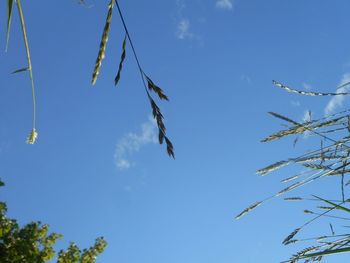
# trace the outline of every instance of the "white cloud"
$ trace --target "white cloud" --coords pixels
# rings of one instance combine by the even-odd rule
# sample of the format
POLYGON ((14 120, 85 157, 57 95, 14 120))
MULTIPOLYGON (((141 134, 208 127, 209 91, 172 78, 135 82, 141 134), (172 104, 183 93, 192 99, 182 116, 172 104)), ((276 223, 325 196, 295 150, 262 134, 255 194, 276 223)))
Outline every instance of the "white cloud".
POLYGON ((175 34, 176 37, 181 40, 188 39, 192 39, 198 37, 192 32, 191 31, 191 22, 188 16, 184 15, 186 8, 186 4, 184 0, 178 0, 176 1, 177 9, 177 14, 175 19, 175 23, 176 27, 175 34))
POLYGON ((301 105, 300 101, 295 101, 293 100, 290 102, 292 106, 296 107, 300 107, 301 105))
POLYGON ((232 10, 233 8, 233 1, 231 0, 217 0, 216 3, 216 7, 220 9, 228 10, 232 10))
POLYGON ((192 38, 193 36, 193 35, 190 31, 190 23, 189 19, 185 18, 181 18, 178 22, 177 24, 177 28, 176 35, 178 39, 192 38))
POLYGON ((146 123, 141 124, 141 133, 129 133, 123 136, 118 142, 115 150, 114 157, 115 163, 118 169, 123 170, 131 168, 134 164, 127 158, 129 157, 136 152, 137 152, 144 146, 151 143, 157 143, 158 139, 157 138, 157 134, 156 123, 153 117, 151 115, 146 123))
POLYGON ((312 86, 311 85, 306 83, 302 83, 303 88, 306 90, 311 90, 312 88, 312 86))
POLYGON ((302 120, 302 122, 307 122, 311 121, 311 117, 312 119, 311 115, 311 111, 309 110, 305 110, 304 113, 302 120))
MULTIPOLYGON (((325 111, 325 115, 328 115, 334 113, 336 109, 337 108, 342 106, 346 96, 339 95, 337 96, 333 96, 331 100, 330 100, 325 108, 324 113, 325 111)), ((347 73, 343 75, 339 85, 340 86, 346 83, 350 82, 350 73, 347 73)), ((348 92, 350 91, 350 87, 349 85, 347 86, 338 88, 336 91, 336 93, 348 92)))

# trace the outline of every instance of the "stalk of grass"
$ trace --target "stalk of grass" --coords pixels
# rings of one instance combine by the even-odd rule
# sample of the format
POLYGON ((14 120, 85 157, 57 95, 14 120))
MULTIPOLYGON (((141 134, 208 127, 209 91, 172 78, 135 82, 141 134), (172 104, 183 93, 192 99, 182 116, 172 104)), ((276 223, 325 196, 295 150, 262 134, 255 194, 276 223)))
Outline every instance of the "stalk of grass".
POLYGON ((16 0, 17 9, 18 9, 23 36, 26 52, 28 67, 27 66, 29 73, 30 78, 32 91, 33 109, 33 114, 32 129, 28 137, 26 142, 29 144, 34 144, 37 138, 38 134, 36 130, 36 104, 35 87, 34 83, 32 65, 31 61, 30 52, 27 35, 24 17, 21 2, 21 0, 16 0))

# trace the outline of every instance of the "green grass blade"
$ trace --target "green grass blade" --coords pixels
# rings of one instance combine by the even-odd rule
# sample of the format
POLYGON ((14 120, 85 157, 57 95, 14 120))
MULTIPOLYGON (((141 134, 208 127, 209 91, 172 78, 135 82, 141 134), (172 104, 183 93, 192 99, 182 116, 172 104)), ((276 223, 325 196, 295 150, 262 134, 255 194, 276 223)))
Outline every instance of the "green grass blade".
POLYGON ((341 253, 350 252, 350 247, 345 247, 347 248, 343 248, 328 250, 326 250, 319 252, 308 254, 302 257, 303 259, 308 258, 316 257, 320 256, 324 256, 328 255, 337 254, 341 253))
POLYGON ((24 43, 27 57, 29 76, 30 76, 32 92, 33 108, 33 127, 28 140, 26 141, 30 144, 34 144, 38 134, 36 130, 36 103, 35 88, 33 76, 32 66, 29 47, 25 24, 23 11, 22 9, 21 0, 16 0, 16 3, 20 19, 21 27, 22 30, 24 43))
POLYGON ((24 67, 24 68, 19 69, 12 72, 11 74, 21 73, 22 72, 28 71, 30 69, 28 67, 24 67))
POLYGON ((6 46, 5 50, 6 52, 8 48, 9 36, 10 29, 12 14, 13 0, 8 0, 7 3, 8 3, 7 7, 8 5, 8 10, 7 23, 6 40, 6 46))
POLYGON ((345 211, 350 213, 350 209, 349 209, 345 207, 332 202, 321 198, 320 197, 314 196, 314 197, 323 201, 333 206, 337 209, 345 211))

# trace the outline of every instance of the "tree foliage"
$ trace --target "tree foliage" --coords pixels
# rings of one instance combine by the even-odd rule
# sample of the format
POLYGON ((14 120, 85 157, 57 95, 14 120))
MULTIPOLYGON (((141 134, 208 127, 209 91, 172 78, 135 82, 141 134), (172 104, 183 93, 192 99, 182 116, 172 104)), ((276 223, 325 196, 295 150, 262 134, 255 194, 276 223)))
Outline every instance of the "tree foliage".
MULTIPOLYGON (((64 238, 61 234, 49 232, 49 225, 38 222, 31 222, 21 227, 16 220, 7 217, 7 207, 5 202, 0 202, 0 263, 41 263, 48 262, 56 258, 57 258, 57 263, 94 263, 99 255, 103 252, 107 245, 107 242, 101 237, 96 239, 95 244, 89 248, 81 250, 76 244, 70 243, 69 247, 65 250, 60 250, 57 254, 54 248, 54 246, 58 240, 64 238)), ((5 185, 0 181, 0 186, 5 185)))

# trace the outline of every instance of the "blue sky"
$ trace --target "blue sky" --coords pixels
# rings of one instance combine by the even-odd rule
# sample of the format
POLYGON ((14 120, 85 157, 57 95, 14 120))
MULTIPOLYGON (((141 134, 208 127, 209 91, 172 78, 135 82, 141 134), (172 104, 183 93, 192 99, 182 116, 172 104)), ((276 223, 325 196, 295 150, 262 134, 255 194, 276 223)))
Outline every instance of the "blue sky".
MULTIPOLYGON (((165 147, 156 143, 157 136, 150 109, 129 44, 120 83, 117 88, 112 84, 118 65, 124 33, 118 15, 114 13, 106 54, 97 83, 93 88, 90 82, 106 14, 108 1, 87 1, 87 8, 74 1, 51 1, 44 5, 41 0, 23 1, 32 58, 38 105, 37 127, 39 135, 36 145, 25 145, 25 139, 31 128, 31 93, 27 74, 10 75, 9 73, 26 65, 25 54, 17 13, 13 16, 8 53, 1 52, 0 77, 0 175, 6 185, 0 195, 9 205, 9 214, 23 224, 33 220, 49 223, 52 230, 65 235, 59 247, 65 247, 73 239, 81 247, 91 246, 96 236, 104 236, 110 244, 98 262, 188 263, 277 262, 288 258, 298 247, 283 247, 281 241, 308 217, 302 213, 304 206, 286 203, 276 198, 239 221, 233 219, 245 207, 279 190, 282 173, 263 178, 256 175, 255 171, 275 161, 300 154, 306 148, 301 145, 317 141, 304 140, 294 149, 292 138, 264 145, 258 141, 281 128, 281 122, 267 115, 267 111, 275 111, 301 121, 309 109, 316 118, 346 107, 348 102, 326 98, 303 97, 280 90, 272 85, 273 79, 302 90, 335 91, 339 84, 350 79, 349 0, 328 1, 192 0, 121 1, 121 6, 144 70, 169 96, 170 102, 158 102, 165 117, 168 134, 175 147, 176 161, 168 158, 165 147)), ((330 194, 329 181, 305 187, 302 191, 309 194, 330 194)), ((5 50, 6 5, 2 2, 0 34, 5 50)), ((328 231, 326 221, 308 234, 328 231)), ((349 256, 331 257, 324 262, 344 262, 349 256)))

